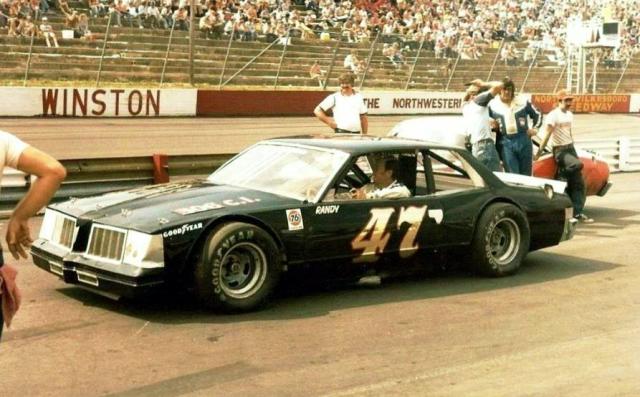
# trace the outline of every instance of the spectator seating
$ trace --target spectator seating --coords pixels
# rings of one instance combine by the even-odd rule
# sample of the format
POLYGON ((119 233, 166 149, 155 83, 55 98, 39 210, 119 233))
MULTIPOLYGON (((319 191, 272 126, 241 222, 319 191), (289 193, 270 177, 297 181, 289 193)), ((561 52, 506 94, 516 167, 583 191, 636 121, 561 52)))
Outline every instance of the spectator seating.
MULTIPOLYGON (((521 89, 526 77, 525 92, 551 92, 565 83, 564 67, 539 55, 530 71, 528 64, 507 65, 499 60, 499 48, 491 45, 478 60, 437 59, 433 50, 425 48, 419 52, 415 49, 405 50, 405 64, 396 68, 382 53, 384 43, 377 41, 372 51, 370 42, 348 43, 334 30, 332 41, 292 39, 283 56, 284 46, 278 42, 255 58, 270 45, 264 41, 232 41, 228 56, 229 38, 208 39, 197 30, 194 45, 194 84, 216 87, 222 83, 227 87, 275 87, 277 78, 277 87, 318 89, 318 84, 308 74, 309 67, 316 59, 324 71, 330 71, 328 88, 337 87, 337 76, 344 70, 343 59, 354 49, 359 58, 371 61, 366 73, 358 73, 365 89, 390 89, 445 90, 462 91, 465 82, 477 78, 500 78, 507 75, 512 77, 521 89)), ((61 38, 65 18, 59 14, 49 14, 48 18, 59 38, 60 48, 47 48, 43 38, 36 38, 29 61, 30 42, 28 37, 13 38, 0 33, 0 80, 6 84, 23 80, 29 62, 29 79, 32 83, 50 81, 95 84, 100 63, 107 26, 107 18, 92 18, 90 28, 96 38, 92 41, 61 38)), ((177 86, 189 83, 189 47, 188 32, 175 30, 173 36, 165 67, 165 59, 170 34, 169 30, 127 27, 111 27, 105 48, 100 79, 105 86, 110 83, 159 84, 165 68, 164 83, 177 86)), ((624 64, 608 67, 601 63, 598 70, 598 92, 613 92, 624 69, 624 64)), ((617 92, 630 92, 640 90, 640 83, 636 78, 640 72, 640 63, 636 56, 632 59, 617 92)), ((72 8, 86 8, 83 2, 71 2, 72 8)))

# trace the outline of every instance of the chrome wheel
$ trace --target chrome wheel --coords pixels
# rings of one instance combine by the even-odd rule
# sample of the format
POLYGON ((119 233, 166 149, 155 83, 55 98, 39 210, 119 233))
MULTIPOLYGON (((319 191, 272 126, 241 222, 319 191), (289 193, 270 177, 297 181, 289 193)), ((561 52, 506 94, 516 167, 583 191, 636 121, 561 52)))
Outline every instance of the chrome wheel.
POLYGON ((251 296, 262 287, 267 275, 267 259, 263 250, 257 245, 251 242, 243 242, 237 244, 230 248, 222 258, 220 279, 220 287, 226 295, 232 298, 239 299, 245 298, 251 296))
POLYGON ((505 265, 510 263, 515 258, 518 253, 521 240, 520 230, 517 223, 513 219, 507 218, 503 218, 497 222, 491 232, 489 239, 489 244, 490 254, 494 261, 499 265, 505 265))

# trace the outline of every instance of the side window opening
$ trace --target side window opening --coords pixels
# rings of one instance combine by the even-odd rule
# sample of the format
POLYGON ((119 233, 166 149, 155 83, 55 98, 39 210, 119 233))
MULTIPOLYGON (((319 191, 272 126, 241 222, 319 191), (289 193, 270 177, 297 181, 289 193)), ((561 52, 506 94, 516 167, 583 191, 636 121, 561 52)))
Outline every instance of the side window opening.
POLYGON ((416 183, 415 196, 423 196, 432 193, 428 186, 433 186, 433 182, 430 183, 429 180, 432 176, 431 168, 430 167, 431 163, 427 162, 425 168, 425 153, 419 151, 417 155, 416 174, 416 183))
POLYGON ((417 158, 415 153, 403 153, 398 156, 398 171, 397 180, 408 188, 412 196, 416 196, 417 178, 416 170, 417 166, 417 158))
POLYGON ((436 150, 429 150, 427 156, 432 171, 433 179, 433 188, 429 190, 438 194, 480 188, 485 186, 484 180, 468 162, 458 153, 454 151, 442 149, 436 150))
POLYGON ((369 199, 374 198, 383 199, 387 198, 392 199, 403 198, 415 196, 420 192, 420 196, 426 194, 426 182, 419 180, 417 176, 418 152, 377 152, 365 154, 353 159, 350 166, 326 196, 324 201, 360 199, 354 197, 353 190, 358 189, 363 189, 369 199), (397 189, 397 184, 405 186, 404 193, 408 190, 410 194, 400 193, 396 190, 392 192, 386 189, 397 189), (393 174, 383 172, 386 166, 393 170, 393 174), (377 170, 381 172, 377 184, 375 175, 377 170), (384 164, 382 170, 378 170, 379 164, 384 164))

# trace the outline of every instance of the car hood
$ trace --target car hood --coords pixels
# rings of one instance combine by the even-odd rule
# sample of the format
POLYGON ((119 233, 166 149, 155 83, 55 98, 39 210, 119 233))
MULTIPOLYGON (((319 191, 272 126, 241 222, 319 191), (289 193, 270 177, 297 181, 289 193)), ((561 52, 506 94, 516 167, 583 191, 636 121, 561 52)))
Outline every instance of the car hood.
POLYGON ((232 213, 244 213, 279 206, 290 206, 299 205, 300 201, 260 191, 225 185, 215 185, 204 180, 194 180, 181 182, 156 185, 105 194, 86 198, 72 199, 49 206, 55 210, 79 218, 95 221, 103 224, 153 233, 166 228, 232 213))

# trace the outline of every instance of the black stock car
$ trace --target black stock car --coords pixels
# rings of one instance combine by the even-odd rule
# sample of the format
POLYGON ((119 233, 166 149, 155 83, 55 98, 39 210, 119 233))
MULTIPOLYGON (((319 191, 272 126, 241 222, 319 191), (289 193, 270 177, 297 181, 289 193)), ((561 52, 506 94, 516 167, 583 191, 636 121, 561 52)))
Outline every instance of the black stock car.
POLYGON ((267 300, 280 278, 281 272, 299 265, 321 262, 366 268, 383 259, 400 267, 402 259, 438 251, 469 252, 472 264, 479 273, 496 276, 514 273, 527 253, 571 238, 573 229, 571 204, 562 183, 532 178, 504 182, 463 150, 406 140, 338 136, 322 138, 279 139, 261 142, 239 154, 205 180, 158 185, 82 199, 74 199, 47 207, 39 236, 31 250, 35 264, 69 282, 111 297, 131 296, 177 280, 191 280, 189 286, 205 306, 234 311, 252 310, 267 300), (350 200, 349 190, 369 184, 375 158, 397 158, 397 178, 413 192, 410 198, 350 200))

